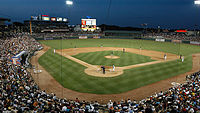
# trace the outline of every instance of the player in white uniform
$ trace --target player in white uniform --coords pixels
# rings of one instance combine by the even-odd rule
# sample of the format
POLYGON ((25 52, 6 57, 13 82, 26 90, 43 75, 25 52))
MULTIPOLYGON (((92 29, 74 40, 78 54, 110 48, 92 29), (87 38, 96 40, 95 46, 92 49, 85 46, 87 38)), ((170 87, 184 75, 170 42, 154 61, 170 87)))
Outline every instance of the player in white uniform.
POLYGON ((167 55, 165 53, 164 58, 165 61, 167 59, 167 55))
POLYGON ((184 56, 181 57, 182 62, 184 62, 184 56))
POLYGON ((54 48, 54 55, 56 51, 54 48))
POLYGON ((113 73, 115 70, 115 65, 113 63, 113 73))

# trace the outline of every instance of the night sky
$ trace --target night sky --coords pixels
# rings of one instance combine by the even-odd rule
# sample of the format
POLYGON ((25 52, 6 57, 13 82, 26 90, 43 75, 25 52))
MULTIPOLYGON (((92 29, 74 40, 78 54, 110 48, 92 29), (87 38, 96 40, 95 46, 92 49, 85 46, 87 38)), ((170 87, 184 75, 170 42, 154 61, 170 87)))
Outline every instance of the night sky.
POLYGON ((194 28, 194 24, 200 26, 200 6, 194 5, 194 0, 112 0, 109 16, 108 15, 109 0, 74 0, 74 6, 68 6, 65 4, 65 0, 0 0, 0 17, 10 18, 14 21, 21 21, 26 20, 30 18, 30 16, 36 16, 40 14, 45 14, 51 16, 63 17, 67 17, 71 20, 70 24, 76 25, 77 24, 81 24, 81 18, 85 18, 86 16, 90 16, 97 19, 97 25, 103 24, 116 25, 122 26, 141 27, 141 23, 148 23, 148 27, 154 27, 161 26, 161 28, 194 28))

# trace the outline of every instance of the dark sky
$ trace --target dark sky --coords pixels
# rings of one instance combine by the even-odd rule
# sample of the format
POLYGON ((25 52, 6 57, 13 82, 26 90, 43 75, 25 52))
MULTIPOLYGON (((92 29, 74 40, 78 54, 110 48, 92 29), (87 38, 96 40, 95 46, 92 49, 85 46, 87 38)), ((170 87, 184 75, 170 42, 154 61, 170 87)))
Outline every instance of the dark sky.
POLYGON ((56 16, 67 17, 71 20, 70 24, 81 24, 81 18, 85 18, 86 16, 90 16, 97 19, 97 23, 98 25, 106 23, 106 24, 115 25, 126 26, 139 27, 143 23, 148 23, 148 27, 155 27, 159 25, 163 28, 193 28, 195 24, 200 25, 200 7, 193 4, 195 0, 113 0, 110 9, 110 13, 107 17, 108 12, 109 0, 73 0, 75 5, 71 6, 65 6, 65 0, 0 0, 0 17, 5 17, 10 18, 14 21, 21 21, 29 19, 31 15, 46 14, 50 16, 56 16))

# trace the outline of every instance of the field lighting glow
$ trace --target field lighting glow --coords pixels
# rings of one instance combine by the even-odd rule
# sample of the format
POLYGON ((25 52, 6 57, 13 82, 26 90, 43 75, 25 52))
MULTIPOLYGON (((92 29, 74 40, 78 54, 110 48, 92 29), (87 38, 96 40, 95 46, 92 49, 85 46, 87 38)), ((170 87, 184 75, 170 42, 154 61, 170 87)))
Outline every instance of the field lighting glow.
POLYGON ((194 4, 200 4, 200 0, 196 0, 195 2, 194 0, 194 4))
POLYGON ((71 1, 67 0, 66 3, 68 5, 73 5, 73 1, 71 1))

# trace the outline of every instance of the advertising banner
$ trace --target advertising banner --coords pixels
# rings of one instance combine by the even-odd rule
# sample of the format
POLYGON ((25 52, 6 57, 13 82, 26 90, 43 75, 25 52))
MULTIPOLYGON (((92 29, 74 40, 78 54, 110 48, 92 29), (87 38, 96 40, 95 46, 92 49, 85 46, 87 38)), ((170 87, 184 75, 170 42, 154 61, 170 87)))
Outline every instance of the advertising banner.
POLYGON ((63 19, 59 17, 58 16, 57 21, 63 21, 63 19))
POLYGON ((53 40, 55 38, 44 38, 44 40, 53 40))
POLYGON ((79 39, 87 39, 89 37, 85 36, 79 36, 79 39))
POLYGON ((102 37, 98 36, 95 36, 92 38, 96 39, 100 39, 102 37))
POLYGON ((51 21, 56 21, 56 17, 51 17, 51 21))
POLYGON ((157 39, 154 41, 165 42, 165 39, 157 39))
POLYGON ((67 18, 63 18, 63 22, 67 22, 69 20, 67 18))
POLYGON ((190 44, 195 45, 200 45, 200 42, 190 41, 190 44))
POLYGON ((182 43, 182 40, 172 40, 172 42, 178 43, 182 43))
POLYGON ((49 21, 50 19, 50 17, 42 17, 42 20, 45 21, 49 21))
POLYGON ((84 20, 82 20, 82 25, 86 25, 86 21, 84 20))
POLYGON ((36 20, 34 21, 38 20, 38 16, 31 16, 31 20, 36 20))

